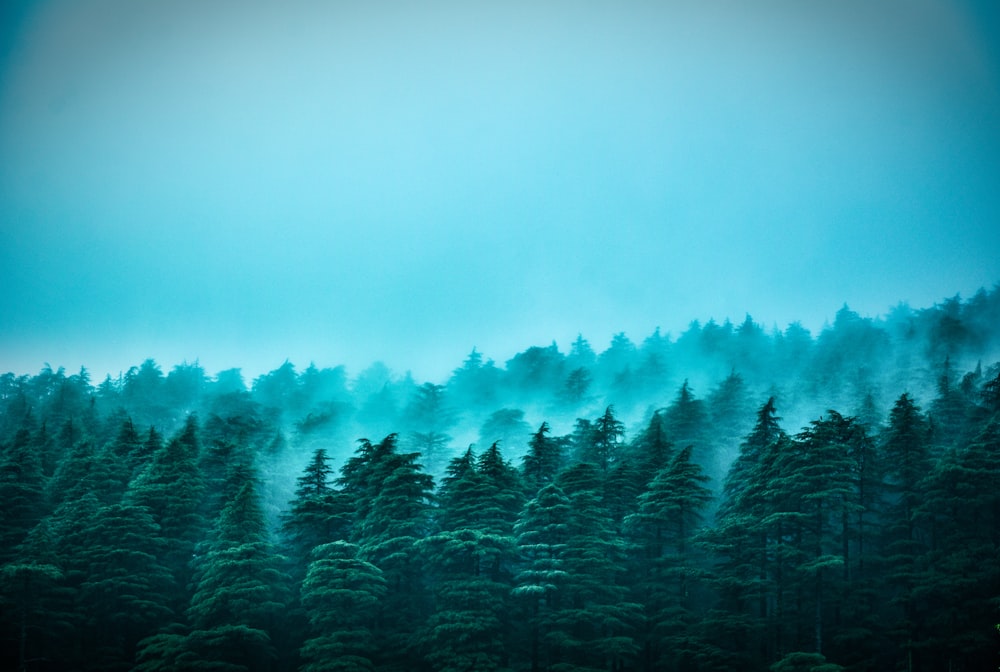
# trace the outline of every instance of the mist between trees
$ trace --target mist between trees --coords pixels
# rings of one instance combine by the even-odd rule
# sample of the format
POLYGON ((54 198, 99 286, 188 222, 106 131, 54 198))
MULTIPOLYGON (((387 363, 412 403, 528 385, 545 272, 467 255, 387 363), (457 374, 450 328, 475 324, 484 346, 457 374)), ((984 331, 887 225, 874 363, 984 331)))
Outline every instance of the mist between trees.
POLYGON ((500 366, 474 350, 445 382, 419 382, 376 364, 350 378, 342 367, 297 369, 290 361, 247 384, 238 369, 209 376, 197 363, 176 365, 165 374, 154 359, 94 385, 85 370, 71 376, 47 366, 37 374, 0 376, 0 668, 27 670, 887 670, 982 670, 997 667, 1000 639, 1000 365, 997 361, 1000 294, 996 288, 917 311, 901 304, 883 319, 863 318, 845 306, 816 337, 797 324, 769 332, 752 321, 693 324, 676 338, 656 332, 637 344, 621 333, 598 355, 581 335, 565 353, 555 345, 527 348, 500 366))

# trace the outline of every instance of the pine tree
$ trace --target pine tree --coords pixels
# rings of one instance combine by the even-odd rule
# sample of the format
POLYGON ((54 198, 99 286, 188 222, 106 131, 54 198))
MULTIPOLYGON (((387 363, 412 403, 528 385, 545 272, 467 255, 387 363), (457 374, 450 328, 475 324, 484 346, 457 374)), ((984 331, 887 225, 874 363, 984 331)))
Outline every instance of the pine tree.
POLYGON ((776 441, 785 436, 785 432, 780 426, 781 418, 777 416, 775 399, 772 395, 758 411, 754 427, 740 446, 740 453, 730 467, 723 489, 720 514, 725 515, 743 495, 760 461, 762 452, 776 441))
POLYGON ((503 458, 496 442, 476 460, 470 451, 452 461, 440 494, 442 530, 417 544, 425 559, 426 571, 435 587, 436 606, 423 637, 429 662, 439 670, 493 670, 506 667, 504 637, 511 627, 507 602, 511 587, 511 569, 514 553, 513 525, 522 502, 522 488, 516 471, 503 458))
POLYGON ((967 424, 972 408, 972 400, 965 395, 956 383, 957 375, 952 367, 950 358, 946 356, 937 383, 937 395, 930 405, 928 415, 933 422, 934 432, 931 438, 935 448, 939 452, 968 440, 967 431, 967 424))
POLYGON ((54 550, 55 545, 47 523, 43 518, 16 550, 14 559, 0 567, 0 624, 5 642, 13 642, 15 646, 5 646, 0 654, 0 667, 25 672, 29 669, 29 662, 46 658, 50 660, 58 659, 58 653, 69 629, 64 613, 60 613, 60 606, 71 606, 71 595, 67 601, 63 586, 64 574, 54 550))
POLYGON ((528 452, 522 459, 522 476, 529 494, 537 493, 544 486, 553 482, 562 465, 562 457, 559 443, 547 435, 551 432, 548 422, 543 422, 530 440, 528 452))
POLYGON ((342 540, 316 546, 312 551, 310 564, 301 591, 301 600, 308 618, 312 635, 302 646, 301 655, 305 662, 299 669, 303 672, 370 672, 375 669, 372 660, 377 657, 376 642, 372 633, 380 610, 380 602, 386 592, 386 580, 377 566, 358 558, 358 547, 342 540))
POLYGON ((669 465, 673 457, 674 446, 668 437, 666 422, 663 409, 653 413, 647 426, 632 442, 628 449, 629 460, 636 465, 638 481, 643 488, 664 468, 669 465))
POLYGON ((907 660, 913 660, 915 642, 920 637, 917 626, 921 618, 915 592, 918 587, 918 561, 926 548, 915 514, 922 502, 921 480, 930 472, 929 437, 928 423, 921 411, 908 394, 903 394, 896 401, 890 413, 889 423, 882 441, 881 451, 886 467, 886 500, 881 539, 882 573, 885 581, 891 589, 890 602, 896 610, 888 618, 894 621, 893 636, 907 660))
POLYGON ((921 484, 923 500, 914 513, 918 525, 927 531, 929 548, 920 560, 914 591, 919 600, 928 606, 921 613, 919 637, 920 651, 918 659, 924 666, 946 669, 964 665, 966 669, 987 669, 996 659, 995 635, 982 625, 994 621, 1000 593, 1000 566, 996 561, 1000 539, 1000 426, 995 420, 988 423, 977 437, 964 447, 950 450, 921 484))
MULTIPOLYGON (((195 550, 195 545, 203 536, 206 526, 201 512, 204 486, 198 466, 199 446, 197 424, 194 416, 189 416, 184 429, 164 446, 160 447, 140 475, 133 480, 123 500, 125 505, 147 507, 167 544, 162 556, 163 563, 170 568, 179 587, 187 587, 191 578, 190 562, 195 550)), ((185 596, 179 593, 175 607, 179 611, 186 602, 185 596)), ((151 431, 151 442, 157 438, 151 431)))
POLYGON ((776 477, 770 482, 778 491, 778 506, 772 517, 790 537, 781 544, 790 562, 789 586, 795 597, 796 624, 792 646, 795 650, 827 653, 824 646, 831 639, 826 632, 835 614, 841 610, 843 597, 848 590, 851 566, 852 541, 856 534, 852 524, 855 515, 863 509, 860 499, 852 448, 861 439, 863 430, 853 420, 831 410, 826 417, 811 422, 779 458, 776 477), (797 626, 812 622, 811 633, 797 626))
POLYGON ((467 526, 475 516, 475 510, 478 504, 475 500, 475 495, 479 490, 481 481, 476 466, 476 457, 471 445, 464 453, 450 460, 443 476, 436 497, 440 507, 437 513, 438 525, 443 529, 457 529, 467 526))
POLYGON ((276 653, 272 644, 282 624, 281 617, 288 602, 288 590, 278 557, 270 544, 265 519, 260 505, 256 479, 245 474, 232 480, 238 489, 229 499, 215 524, 208 550, 196 563, 195 588, 187 613, 192 629, 185 646, 197 657, 199 668, 212 669, 218 662, 248 670, 268 670, 276 653))
POLYGON ((626 530, 638 552, 632 571, 634 601, 643 603, 645 612, 643 657, 645 669, 683 669, 684 659, 694 659, 702 656, 695 631, 699 572, 693 543, 701 522, 701 513, 712 498, 710 490, 704 485, 707 480, 699 465, 691 461, 692 448, 688 446, 679 452, 668 467, 661 470, 638 500, 638 512, 626 518, 626 530))
POLYGON ((714 455, 708 453, 708 446, 706 442, 706 424, 708 417, 702 400, 696 398, 686 379, 678 392, 674 402, 666 409, 664 418, 666 422, 667 432, 677 446, 683 447, 689 445, 694 447, 693 455, 694 459, 711 473, 715 469, 717 461, 714 455))
POLYGON ((83 662, 86 669, 100 670, 131 669, 139 640, 170 622, 174 615, 171 605, 176 589, 170 570, 161 563, 160 556, 167 543, 146 507, 112 504, 99 508, 88 521, 78 521, 83 527, 80 541, 83 545, 73 545, 64 560, 67 570, 78 574, 82 579, 78 587, 77 600, 79 615, 78 636, 82 635, 87 647, 83 662))
POLYGON ((478 459, 476 465, 476 472, 482 480, 484 485, 481 495, 473 498, 479 506, 474 526, 489 534, 508 536, 512 533, 515 522, 524 502, 522 493, 523 489, 518 472, 502 456, 498 442, 494 442, 478 459))
POLYGON ((715 527, 704 534, 703 542, 716 558, 714 582, 720 599, 720 611, 705 619, 719 635, 712 639, 719 647, 729 652, 728 667, 759 666, 772 659, 776 649, 780 647, 778 623, 783 619, 781 594, 774 595, 772 581, 781 582, 779 558, 772 550, 773 531, 768 523, 775 506, 771 482, 777 473, 776 462, 790 442, 776 414, 775 398, 771 397, 758 411, 755 426, 740 446, 740 453, 731 466, 724 485, 715 527))
POLYGON ((615 417, 613 406, 609 405, 601 416, 593 424, 593 434, 590 449, 583 456, 584 461, 592 462, 598 465, 603 473, 607 473, 609 469, 619 458, 620 445, 624 437, 625 431, 624 424, 615 417))
POLYGON ((431 510, 433 478, 418 465, 419 453, 397 453, 397 436, 392 434, 376 445, 363 441, 357 455, 345 463, 340 480, 345 490, 356 502, 358 519, 354 529, 354 537, 360 548, 360 557, 377 566, 384 572, 388 588, 375 634, 379 652, 377 664, 388 669, 406 668, 408 661, 416 657, 414 632, 427 616, 429 609, 415 542, 431 533, 431 510))
MULTIPOLYGON (((738 451, 743 439, 752 428, 753 410, 743 377, 734 370, 707 397, 706 404, 711 424, 711 433, 709 437, 716 459, 709 472, 719 487, 722 483, 726 470, 738 451)), ((745 332, 740 330, 740 337, 744 338, 745 332)))
POLYGON ((290 544, 292 556, 302 562, 303 569, 310 552, 315 546, 347 539, 350 534, 351 501, 347 494, 334 488, 331 479, 333 472, 326 450, 321 447, 314 452, 312 459, 298 479, 294 498, 290 503, 289 511, 283 518, 282 532, 290 544))
POLYGON ((556 629, 549 635, 558 641, 562 660, 585 669, 613 668, 624 665, 635 657, 638 648, 631 634, 639 615, 638 605, 628 602, 622 579, 624 571, 624 550, 622 542, 615 532, 612 521, 602 502, 603 484, 599 467, 590 463, 580 463, 560 473, 557 483, 570 499, 572 513, 567 523, 566 543, 560 555, 567 578, 563 586, 560 608, 555 615, 556 629))
POLYGON ((532 672, 550 668, 561 660, 563 639, 557 621, 562 606, 569 577, 564 556, 569 535, 572 505, 569 499, 558 485, 552 483, 543 487, 534 499, 527 502, 515 527, 518 551, 521 558, 520 571, 516 574, 513 595, 522 606, 525 635, 517 640, 526 642, 521 656, 529 662, 532 672))
POLYGON ((576 408, 583 404, 588 398, 588 393, 590 390, 592 382, 592 376, 588 368, 582 367, 578 367, 571 370, 557 394, 557 401, 569 408, 576 408))
POLYGON ((46 506, 42 466, 32 444, 30 430, 21 429, 16 432, 13 442, 0 455, 0 500, 3 504, 0 508, 0 562, 7 562, 15 557, 14 551, 45 513, 46 506))
POLYGON ((450 405, 446 389, 441 385, 426 383, 416 390, 405 412, 405 416, 411 428, 411 432, 407 436, 408 445, 415 451, 420 453, 428 470, 434 473, 446 463, 446 449, 452 438, 446 432, 455 424, 456 414, 450 405))
POLYGON ((128 475, 130 479, 137 471, 131 465, 133 458, 143 451, 143 442, 131 418, 126 417, 121 423, 117 436, 110 446, 111 457, 118 462, 128 466, 128 475))

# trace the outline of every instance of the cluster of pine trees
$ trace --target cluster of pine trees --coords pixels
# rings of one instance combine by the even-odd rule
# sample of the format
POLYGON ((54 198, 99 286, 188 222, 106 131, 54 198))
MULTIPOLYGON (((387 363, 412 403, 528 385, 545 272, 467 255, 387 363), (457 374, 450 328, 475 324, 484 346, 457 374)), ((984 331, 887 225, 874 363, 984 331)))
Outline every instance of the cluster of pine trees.
POLYGON ((1000 661, 1000 364, 959 372, 950 359, 981 355, 993 342, 988 319, 998 304, 997 290, 879 323, 844 310, 820 336, 797 342, 794 375, 779 367, 800 327, 768 336, 749 319, 739 327, 693 325, 683 336, 630 347, 619 337, 599 356, 580 338, 568 356, 551 348, 530 348, 499 368, 474 353, 446 384, 419 384, 373 367, 350 382, 341 369, 281 367, 245 386, 237 370, 209 377, 196 365, 178 365, 165 377, 153 360, 103 384, 47 367, 36 376, 0 376, 0 668, 16 670, 553 670, 985 670, 1000 661), (731 364, 704 401, 683 381, 662 401, 669 369, 701 366, 731 364), (824 410, 795 429, 779 418, 785 407, 811 407, 829 397, 851 411, 824 410), (696 359, 679 356, 707 329, 719 338, 696 359), (346 439, 344 433, 398 423, 378 441, 346 439), (893 380, 924 381, 932 383, 918 393, 884 390, 893 380), (451 435, 479 424, 476 444, 458 450, 451 435), (612 400, 628 388, 624 408, 640 409, 628 423, 612 400), (553 417, 530 426, 518 403, 553 417))

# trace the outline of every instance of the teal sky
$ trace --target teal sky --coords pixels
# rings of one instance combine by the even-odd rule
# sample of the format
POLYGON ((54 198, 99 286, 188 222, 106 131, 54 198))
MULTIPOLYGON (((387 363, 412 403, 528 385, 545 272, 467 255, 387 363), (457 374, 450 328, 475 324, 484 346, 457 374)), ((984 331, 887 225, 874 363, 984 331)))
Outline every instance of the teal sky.
POLYGON ((741 320, 747 312, 768 328, 799 320, 816 333, 844 302, 864 315, 881 315, 901 299, 918 308, 1000 282, 1000 15, 991 1, 831 0, 772 2, 147 2, 90 0, 9 4, 0 20, 0 362, 0 370, 35 374, 45 362, 75 370, 85 364, 97 379, 152 357, 165 366, 198 359, 210 373, 238 365, 251 377, 290 359, 299 366, 346 364, 352 374, 378 358, 421 379, 442 380, 474 347, 500 362, 531 345, 557 343, 565 349, 580 332, 600 351, 619 330, 640 341, 658 326, 676 336, 692 319, 741 320))

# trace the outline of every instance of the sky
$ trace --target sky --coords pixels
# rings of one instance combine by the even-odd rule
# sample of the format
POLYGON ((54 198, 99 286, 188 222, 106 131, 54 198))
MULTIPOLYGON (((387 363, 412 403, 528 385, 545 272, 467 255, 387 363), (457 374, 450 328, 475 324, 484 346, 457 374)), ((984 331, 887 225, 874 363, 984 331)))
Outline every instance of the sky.
POLYGON ((1000 282, 1000 14, 992 0, 641 1, 371 2, 215 2, 103 0, 31 2, 12 0, 0 16, 0 371, 36 374, 45 363, 74 372, 85 365, 97 381, 152 357, 165 368, 198 360, 210 374, 237 366, 250 378, 290 360, 299 367, 346 365, 352 375, 378 359, 421 380, 442 382, 474 347, 501 365, 518 351, 555 341, 564 352, 580 333, 600 352, 619 331, 640 342, 657 327, 676 338, 692 320, 742 321, 747 314, 768 329, 799 321, 816 334, 844 303, 865 316, 880 316, 903 300, 917 309, 1000 282))

